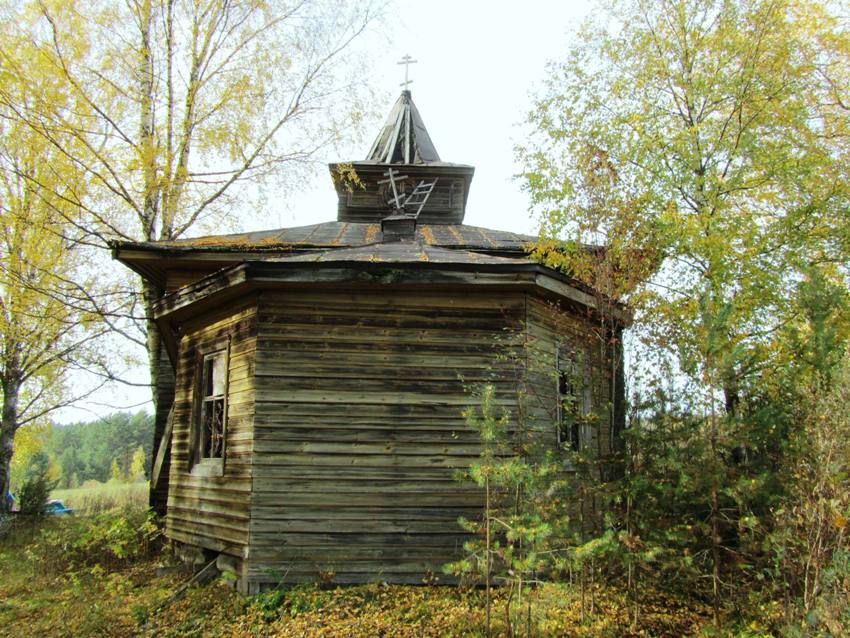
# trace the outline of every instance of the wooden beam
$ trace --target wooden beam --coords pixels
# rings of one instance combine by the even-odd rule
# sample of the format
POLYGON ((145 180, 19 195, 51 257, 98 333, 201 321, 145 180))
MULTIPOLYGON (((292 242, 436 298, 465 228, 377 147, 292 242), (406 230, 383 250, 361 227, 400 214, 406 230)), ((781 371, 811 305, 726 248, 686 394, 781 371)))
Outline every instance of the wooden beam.
POLYGON ((173 431, 174 413, 174 406, 172 405, 166 421, 166 426, 159 444, 156 458, 152 468, 150 484, 151 490, 155 489, 159 481, 160 475, 165 458, 166 451, 173 431))

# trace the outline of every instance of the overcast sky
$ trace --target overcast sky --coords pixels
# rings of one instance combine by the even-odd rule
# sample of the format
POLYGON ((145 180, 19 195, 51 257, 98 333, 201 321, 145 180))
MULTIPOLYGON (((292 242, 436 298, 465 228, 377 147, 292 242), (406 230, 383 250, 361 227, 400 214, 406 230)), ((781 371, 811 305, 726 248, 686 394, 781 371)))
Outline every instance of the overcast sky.
MULTIPOLYGON (((352 146, 348 157, 327 157, 328 162, 363 159, 400 92, 404 71, 397 63, 406 53, 419 62, 410 66, 412 96, 442 160, 475 166, 465 222, 474 225, 534 234, 537 226, 528 214, 528 200, 512 177, 519 169, 514 163, 513 147, 523 134, 519 126, 531 104, 530 92, 543 79, 546 62, 557 58, 566 48, 569 31, 577 27, 589 9, 589 2, 532 0, 509 2, 477 0, 442 0, 418 1, 396 0, 386 24, 394 24, 393 34, 373 33, 367 43, 378 63, 372 71, 375 86, 386 98, 373 106, 380 120, 360 143, 352 146)), ((246 222, 248 229, 303 225, 336 219, 336 196, 327 173, 322 171, 306 184, 302 194, 291 198, 288 208, 270 205, 265 217, 246 222)))
MULTIPOLYGON (((351 145, 342 157, 330 155, 323 161, 346 161, 363 159, 400 92, 405 69, 396 63, 407 53, 419 62, 410 66, 411 94, 442 160, 476 167, 464 223, 535 235, 536 224, 528 212, 528 199, 512 176, 519 170, 514 161, 514 146, 522 137, 521 123, 531 104, 531 92, 543 80, 546 62, 558 58, 567 47, 569 34, 589 11, 589 2, 533 0, 505 2, 498 0, 437 0, 421 1, 398 0, 390 8, 385 28, 374 32, 363 43, 377 63, 371 71, 373 84, 384 97, 383 102, 373 105, 377 121, 362 141, 351 145)), ((268 209, 249 216, 236 231, 307 225, 336 219, 336 195, 327 171, 319 171, 291 196, 285 206, 271 198, 268 209)), ((75 409, 66 409, 57 415, 60 422, 88 419, 120 409, 139 409, 150 397, 146 389, 127 390, 121 386, 97 394, 75 409)), ((144 384, 147 372, 140 367, 134 379, 144 384)))

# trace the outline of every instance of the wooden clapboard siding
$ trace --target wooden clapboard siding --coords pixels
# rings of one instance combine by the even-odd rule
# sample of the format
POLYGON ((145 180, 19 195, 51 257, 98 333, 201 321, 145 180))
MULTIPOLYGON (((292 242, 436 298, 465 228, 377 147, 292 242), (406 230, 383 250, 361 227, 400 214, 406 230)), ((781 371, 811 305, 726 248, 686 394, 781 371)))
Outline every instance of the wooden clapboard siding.
MULTIPOLYGON (((181 327, 168 500, 167 533, 173 540, 239 557, 242 585, 247 592, 278 582, 316 581, 324 575, 342 583, 382 580, 416 584, 462 554, 464 536, 457 517, 480 518, 482 505, 481 490, 455 480, 455 474, 478 461, 480 450, 479 436, 466 425, 461 412, 476 400, 471 391, 488 382, 496 388, 496 405, 511 413, 510 429, 521 427, 554 445, 556 405, 555 359, 559 343, 565 342, 587 354, 594 409, 609 401, 611 384, 605 373, 610 355, 590 318, 527 293, 417 292, 388 289, 366 292, 266 290, 216 314, 197 315, 181 327), (223 476, 197 476, 188 470, 197 348, 229 336, 227 445, 223 476)), ((585 444, 605 453, 607 420, 584 431, 585 444)))
POLYGON ((515 408, 517 389, 516 373, 497 358, 498 351, 521 346, 525 301, 524 295, 377 292, 372 294, 265 292, 260 300, 257 332, 256 391, 252 477, 254 493, 251 514, 248 577, 255 586, 285 573, 288 581, 317 580, 320 571, 333 572, 336 582, 360 582, 378 579, 420 583, 429 571, 439 573, 443 564, 458 557, 464 537, 457 523, 458 516, 477 517, 481 510, 481 492, 456 481, 453 474, 475 462, 480 451, 477 436, 466 426, 461 412, 472 400, 468 386, 492 381, 498 388, 498 401, 508 410, 515 408))
POLYGON ((608 341, 605 333, 590 315, 583 314, 571 308, 565 308, 551 302, 529 296, 527 306, 527 344, 529 365, 527 375, 528 403, 527 410, 530 419, 548 432, 548 436, 553 443, 557 441, 557 400, 556 358, 559 344, 567 344, 570 348, 583 353, 589 363, 587 382, 591 385, 591 410, 603 417, 591 420, 581 430, 582 444, 587 449, 600 454, 607 454, 609 450, 610 419, 606 416, 610 408, 610 381, 608 371, 608 341))
MULTIPOLYGON (((460 223, 464 216, 464 205, 465 183, 463 178, 448 179, 444 178, 438 180, 419 216, 420 223, 460 223)), ((340 198, 338 206, 338 216, 340 221, 357 222, 373 222, 387 215, 386 199, 388 195, 374 183, 367 183, 365 189, 355 188, 340 198)), ((418 180, 409 180, 407 188, 411 190, 418 180)))
POLYGON ((207 269, 171 269, 167 270, 166 291, 171 292, 195 282, 211 274, 215 270, 215 266, 207 269))
MULTIPOLYGON (((473 173, 472 166, 420 164, 416 165, 406 165, 403 172, 406 178, 396 186, 402 192, 409 192, 421 181, 436 183, 427 201, 418 216, 418 224, 461 224, 464 218, 466 201, 473 173)), ((385 165, 356 163, 351 166, 356 170, 360 183, 353 187, 342 180, 334 179, 338 196, 338 222, 378 223, 388 214, 387 201, 392 195, 386 182, 385 165)), ((331 171, 335 172, 336 166, 331 164, 331 171)))
POLYGON ((182 329, 177 366, 174 423, 170 468, 166 533, 172 540, 241 557, 247 555, 248 529, 251 512, 251 474, 253 439, 254 397, 254 372, 256 349, 256 298, 230 308, 195 318, 182 329), (197 352, 207 344, 217 343, 229 339, 225 457, 221 476, 203 476, 189 470, 189 458, 195 395, 197 352))

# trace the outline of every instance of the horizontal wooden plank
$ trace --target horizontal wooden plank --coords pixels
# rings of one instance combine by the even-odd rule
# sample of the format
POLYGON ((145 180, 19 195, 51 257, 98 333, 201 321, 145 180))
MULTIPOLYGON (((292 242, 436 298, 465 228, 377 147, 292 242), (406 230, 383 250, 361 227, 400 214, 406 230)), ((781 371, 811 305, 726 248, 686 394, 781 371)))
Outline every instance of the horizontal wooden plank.
MULTIPOLYGON (((462 409, 474 403, 474 398, 464 393, 441 395, 413 392, 395 392, 390 395, 378 392, 341 391, 336 393, 331 387, 319 390, 258 388, 257 404, 293 403, 332 404, 368 404, 391 405, 406 405, 411 403, 458 406, 462 409)), ((493 402, 494 406, 511 406, 514 402, 509 398, 498 396, 493 402)), ((274 409, 265 406, 265 410, 274 409)))
POLYGON ((385 480, 435 481, 450 483, 454 481, 454 474, 451 468, 436 466, 417 467, 408 463, 390 466, 372 465, 325 465, 293 464, 278 468, 271 464, 265 466, 256 464, 252 465, 253 481, 284 479, 289 480, 296 478, 325 480, 331 478, 335 478, 341 481, 350 480, 378 481, 385 480))
MULTIPOLYGON (((290 363, 300 366, 312 366, 337 363, 368 368, 373 366, 400 367, 422 366, 427 367, 446 367, 449 362, 434 356, 426 356, 426 350, 408 346, 376 348, 347 347, 348 339, 335 341, 333 347, 325 346, 317 347, 314 342, 301 344, 297 342, 277 340, 270 342, 256 352, 256 361, 260 368, 268 364, 290 363), (286 359, 279 358, 284 351, 286 359)), ((508 362, 493 357, 494 348, 501 354, 507 350, 501 345, 482 349, 477 347, 470 352, 464 352, 462 348, 455 348, 450 364, 458 367, 475 369, 490 368, 497 370, 506 366, 508 362)), ((443 352, 446 348, 441 348, 435 352, 443 352)))
POLYGON ((453 578, 442 573, 441 565, 433 565, 429 566, 424 562, 401 566, 378 564, 357 565, 357 568, 348 569, 344 565, 325 563, 316 563, 301 570, 290 563, 284 563, 281 569, 273 570, 266 568, 248 568, 249 582, 255 587, 277 587, 283 584, 299 584, 319 582, 329 575, 332 583, 341 585, 388 582, 398 584, 420 585, 433 583, 435 579, 443 585, 456 582, 453 578))
MULTIPOLYGON (((376 312, 375 307, 362 307, 358 309, 346 308, 344 312, 329 312, 325 309, 317 308, 308 308, 299 313, 289 307, 284 313, 274 314, 262 313, 256 321, 260 334, 277 331, 286 328, 311 331, 315 330, 332 331, 352 326, 372 331, 385 329, 414 332, 427 331, 435 328, 465 331, 473 330, 482 331, 500 330, 511 325, 507 320, 511 315, 511 311, 501 310, 492 310, 485 312, 473 312, 466 310, 447 311, 436 309, 429 312, 376 312)), ((517 309, 512 318, 520 317, 517 309)))
POLYGON ((287 532, 280 530, 255 530, 251 539, 256 542, 256 547, 265 549, 288 546, 295 547, 336 547, 341 546, 360 547, 404 546, 425 547, 451 547, 468 539, 469 535, 458 526, 451 525, 439 531, 426 533, 408 532, 383 533, 343 532, 338 530, 328 531, 328 528, 311 530, 305 533, 287 532))
MULTIPOLYGON (((458 421, 462 413, 455 405, 417 403, 397 404, 376 403, 361 406, 355 411, 347 411, 347 416, 351 419, 352 427, 367 420, 374 422, 378 420, 398 426, 415 423, 427 428, 429 420, 458 421), (392 417, 392 420, 385 420, 384 417, 392 417)), ((290 403, 282 402, 266 405, 259 401, 254 421, 256 427, 262 427, 265 422, 273 423, 276 418, 286 419, 302 417, 306 420, 312 419, 332 419, 327 423, 332 423, 333 418, 340 413, 340 406, 336 404, 308 403, 290 403)))
MULTIPOLYGON (((298 507, 287 507, 285 498, 282 506, 254 504, 252 508, 252 523, 258 528, 273 521, 298 521, 311 520, 320 521, 333 520, 335 525, 345 525, 353 521, 384 522, 416 527, 423 522, 427 523, 443 521, 453 523, 461 516, 475 516, 480 513, 481 507, 475 503, 452 507, 441 507, 433 502, 427 506, 418 506, 410 498, 406 506, 389 503, 382 505, 370 504, 359 504, 347 506, 337 504, 325 506, 320 499, 314 499, 312 504, 302 504, 298 507)), ((232 519, 240 518, 233 514, 232 519)))
POLYGON ((198 525, 181 520, 173 519, 166 522, 166 528, 165 535, 171 540, 220 551, 224 551, 246 546, 248 542, 248 536, 247 531, 238 531, 208 524, 198 525))
POLYGON ((484 360, 478 365, 459 366, 453 361, 437 358, 426 360, 421 357, 410 358, 406 365, 384 365, 373 358, 363 357, 362 363, 354 364, 350 361, 330 354, 320 356, 314 356, 305 361, 295 361, 288 357, 284 359, 273 359, 262 364, 257 372, 257 377, 267 377, 305 379, 329 379, 375 381, 384 381, 391 380, 398 375, 415 375, 415 379, 444 383, 456 383, 460 380, 467 384, 481 382, 516 381, 515 370, 511 368, 496 369, 484 360))
MULTIPOLYGON (((298 514, 315 508, 338 510, 343 507, 380 507, 382 511, 381 515, 389 514, 389 510, 405 507, 413 510, 413 515, 418 515, 417 511, 432 508, 443 509, 447 507, 470 508, 478 508, 483 501, 478 494, 467 492, 449 492, 435 489, 414 491, 410 490, 393 493, 387 491, 381 492, 370 492, 365 484, 359 492, 348 490, 319 493, 315 492, 268 492, 262 495, 256 494, 252 500, 253 516, 261 516, 265 511, 296 509, 298 514)), ((455 516, 449 516, 450 520, 456 520, 455 516)))
POLYGON ((257 477, 254 483, 255 491, 252 497, 252 502, 260 504, 267 503, 284 503, 289 496, 296 500, 322 505, 326 502, 333 504, 339 501, 344 504, 347 497, 360 501, 371 497, 376 503, 399 503, 406 506, 411 503, 418 504, 420 499, 428 499, 441 495, 465 504, 482 501, 482 490, 471 481, 449 478, 443 481, 421 481, 409 478, 392 481, 387 480, 375 481, 352 479, 335 480, 332 474, 324 477, 315 476, 310 479, 298 481, 287 478, 275 478, 257 477), (397 484, 397 489, 393 491, 393 483, 397 484))
POLYGON ((456 546, 452 545, 439 547, 405 546, 390 545, 374 546, 347 545, 343 544, 333 545, 293 546, 289 545, 279 546, 275 548, 263 546, 251 549, 250 558, 252 562, 263 560, 281 562, 295 561, 313 564, 332 562, 356 563, 381 561, 385 566, 412 561, 448 562, 462 550, 462 542, 458 542, 456 546))
POLYGON ((406 425, 393 427, 389 424, 380 423, 376 428, 360 425, 351 428, 331 427, 327 425, 296 427, 271 427, 257 428, 252 438, 258 442, 267 442, 272 445, 275 441, 286 442, 335 442, 340 444, 349 443, 408 443, 422 445, 443 444, 447 442, 451 444, 469 445, 478 444, 480 440, 479 435, 475 431, 461 423, 456 423, 454 428, 428 429, 420 429, 406 425))
POLYGON ((264 531, 301 532, 309 532, 329 526, 338 531, 350 531, 360 533, 376 532, 383 533, 391 532, 410 533, 423 533, 442 532, 448 524, 453 522, 444 518, 431 521, 421 520, 410 521, 362 518, 351 520, 334 520, 330 518, 311 518, 301 517, 291 519, 262 519, 252 518, 251 525, 251 534, 264 531))
POLYGON ((470 483, 448 479, 442 482, 426 481, 382 480, 363 480, 351 479, 341 480, 334 477, 327 477, 323 479, 271 479, 255 478, 253 482, 254 491, 253 497, 254 503, 281 502, 281 499, 289 496, 300 499, 312 498, 314 500, 338 497, 342 499, 361 496, 375 498, 396 497, 400 499, 416 499, 421 496, 442 495, 450 497, 483 499, 482 491, 470 483))
POLYGON ((255 476, 268 476, 277 469, 282 473, 293 471, 285 468, 306 466, 347 468, 356 466, 367 467, 445 468, 449 469, 464 468, 479 460, 478 455, 460 456, 397 455, 390 456, 385 454, 357 455, 342 453, 333 455, 324 453, 311 454, 307 453, 287 454, 263 453, 255 456, 252 468, 255 476))
POLYGON ((262 439, 255 442, 254 451, 256 455, 278 454, 283 455, 376 455, 381 457, 392 456, 438 457, 443 456, 453 456, 476 457, 480 455, 482 449, 479 443, 466 444, 448 439, 444 442, 427 444, 422 442, 372 442, 296 441, 262 439))
MULTIPOLYGON (((331 392, 337 396, 344 393, 375 397, 389 395, 390 402, 402 402, 391 400, 396 396, 406 394, 424 395, 429 402, 447 402, 453 404, 468 405, 476 401, 465 382, 456 378, 452 380, 425 380, 411 376, 405 377, 398 376, 383 379, 331 377, 293 376, 258 377, 255 386, 257 399, 262 401, 289 392, 294 398, 306 391, 331 392)), ((497 397, 515 397, 518 392, 517 385, 514 381, 492 381, 488 383, 494 387, 497 397)))
POLYGON ((358 311, 362 308, 383 308, 391 312, 402 309, 420 309, 427 310, 436 308, 443 312, 451 308, 468 309, 478 308, 489 309, 519 308, 524 307, 524 295, 520 293, 505 293, 497 295, 488 292, 468 291, 461 293, 442 293, 407 291, 403 294, 386 292, 379 294, 348 292, 337 292, 333 294, 300 290, 296 292, 274 291, 264 291, 260 298, 261 312, 285 312, 298 307, 321 309, 323 311, 331 311, 334 307, 358 311))

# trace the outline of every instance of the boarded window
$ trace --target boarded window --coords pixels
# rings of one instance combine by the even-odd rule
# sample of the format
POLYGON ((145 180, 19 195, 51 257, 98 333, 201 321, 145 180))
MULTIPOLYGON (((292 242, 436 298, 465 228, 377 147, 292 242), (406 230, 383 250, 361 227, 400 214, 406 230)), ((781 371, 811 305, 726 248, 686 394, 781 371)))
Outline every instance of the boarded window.
POLYGON ((564 345, 559 345, 557 354, 556 373, 558 402, 557 411, 558 443, 563 447, 577 451, 581 449, 582 427, 584 418, 589 411, 590 391, 586 362, 582 354, 564 345))
POLYGON ((200 379, 201 383, 200 402, 198 413, 197 431, 197 459, 212 458, 223 458, 225 429, 226 407, 227 363, 226 351, 219 351, 204 355, 201 362, 200 379))

